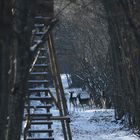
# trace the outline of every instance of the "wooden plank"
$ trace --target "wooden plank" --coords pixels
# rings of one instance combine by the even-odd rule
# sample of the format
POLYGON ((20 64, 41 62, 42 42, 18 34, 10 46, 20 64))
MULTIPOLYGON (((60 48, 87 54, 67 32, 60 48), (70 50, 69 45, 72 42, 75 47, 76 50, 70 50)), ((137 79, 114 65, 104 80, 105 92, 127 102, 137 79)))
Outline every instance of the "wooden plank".
POLYGON ((46 26, 43 24, 34 24, 34 27, 38 28, 42 28, 46 26))
POLYGON ((50 65, 46 64, 35 64, 34 67, 48 67, 50 65))
POLYGON ((31 75, 48 75, 48 72, 30 72, 31 75))
POLYGON ((48 49, 46 48, 40 48, 40 51, 48 51, 48 49))
MULTIPOLYGON (((54 77, 54 80, 56 89, 58 96, 61 100, 59 100, 61 104, 61 111, 60 109, 61 116, 66 116, 68 111, 67 110, 66 97, 65 99, 64 90, 62 85, 62 81, 61 80, 59 71, 57 61, 56 61, 57 59, 55 53, 54 44, 53 46, 53 41, 51 33, 50 33, 48 37, 49 39, 48 43, 49 53, 52 65, 52 73, 54 77), (57 90, 58 89, 60 90, 57 90)), ((72 140, 72 136, 69 123, 68 121, 65 121, 63 125, 62 123, 63 127, 64 135, 65 139, 67 139, 72 140)))
MULTIPOLYGON (((32 117, 31 120, 55 120, 53 121, 57 120, 55 121, 61 120, 62 121, 66 121, 70 122, 70 117, 64 116, 60 117, 62 116, 52 116, 51 112, 50 115, 45 114, 39 115, 41 114, 37 114, 33 115, 35 114, 29 115, 32 117)), ((23 119, 26 120, 26 118, 23 119)))
MULTIPOLYGON (((39 118, 43 117, 41 118, 47 118, 52 116, 52 113, 47 113, 45 114, 31 114, 29 115, 31 117, 31 121, 34 117, 34 119, 38 117, 39 118)), ((25 114, 25 116, 29 116, 28 115, 29 114, 25 114)))
POLYGON ((70 117, 66 116, 53 116, 49 119, 52 120, 65 120, 70 121, 70 117))
POLYGON ((46 33, 42 32, 36 32, 34 33, 33 34, 33 35, 40 36, 44 35, 46 33))
POLYGON ((54 138, 50 137, 48 138, 27 138, 27 140, 54 140, 54 138))
POLYGON ((52 125, 54 123, 50 121, 45 122, 47 121, 45 121, 41 122, 43 121, 31 121, 31 125, 52 125))
POLYGON ((25 108, 35 109, 34 108, 36 109, 45 108, 47 108, 48 109, 52 107, 52 105, 50 104, 42 106, 27 106, 26 104, 25 108))
POLYGON ((36 100, 47 101, 52 101, 52 98, 48 96, 44 97, 29 97, 29 100, 33 100, 36 101, 34 100, 38 101, 36 100))
POLYGON ((35 92, 33 91, 38 92, 36 91, 45 92, 45 91, 49 92, 49 89, 47 88, 29 88, 28 90, 31 92, 35 92))
POLYGON ((33 133, 53 133, 53 130, 52 129, 42 130, 34 130, 30 129, 26 132, 33 133))
POLYGON ((43 40, 44 41, 40 40, 33 40, 32 43, 33 44, 35 45, 36 44, 39 42, 41 42, 43 44, 47 42, 43 40))
MULTIPOLYGON (((59 108, 60 116, 64 116, 62 104, 61 100, 61 96, 60 96, 58 83, 56 77, 56 72, 55 61, 54 63, 55 60, 52 49, 52 45, 50 36, 49 35, 48 46, 48 52, 50 60, 51 68, 52 76, 54 77, 53 80, 55 86, 57 99, 58 100, 58 104, 59 108)), ((66 131, 66 126, 64 121, 61 121, 63 133, 64 135, 64 139, 67 140, 67 131, 66 133, 67 129, 66 131)))
POLYGON ((48 59, 48 57, 46 56, 38 56, 39 59, 48 59))
POLYGON ((28 83, 48 83, 50 81, 46 80, 28 80, 28 83))

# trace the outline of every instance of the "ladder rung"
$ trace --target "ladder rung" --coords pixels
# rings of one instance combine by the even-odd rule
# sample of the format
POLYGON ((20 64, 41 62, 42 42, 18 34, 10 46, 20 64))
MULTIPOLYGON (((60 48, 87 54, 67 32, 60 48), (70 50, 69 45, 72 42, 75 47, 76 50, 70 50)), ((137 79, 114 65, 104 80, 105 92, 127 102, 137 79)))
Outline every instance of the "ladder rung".
POLYGON ((61 116, 63 117, 59 116, 53 116, 49 119, 52 120, 66 120, 70 121, 70 117, 68 116, 61 116))
POLYGON ((27 90, 32 91, 43 91, 41 92, 45 91, 43 92, 48 91, 50 90, 47 88, 30 88, 27 90))
POLYGON ((42 19, 45 20, 49 20, 53 18, 51 17, 40 16, 36 16, 36 17, 33 18, 36 19, 40 19, 38 20, 42 19))
POLYGON ((35 64, 34 67, 48 67, 50 65, 46 64, 35 64))
POLYGON ((51 101, 52 99, 52 98, 48 96, 49 97, 30 97, 29 100, 40 100, 49 101, 47 100, 51 101))
POLYGON ((48 57, 46 56, 38 56, 39 59, 48 59, 48 57))
POLYGON ((30 72, 31 75, 47 75, 49 73, 47 72, 30 72))
POLYGON ((28 132, 31 133, 53 133, 53 130, 52 129, 42 130, 35 130, 29 129, 28 132))
POLYGON ((46 48, 40 48, 41 51, 48 51, 48 49, 46 48))
POLYGON ((43 106, 30 106, 26 105, 25 108, 31 108, 29 109, 36 108, 45 108, 46 109, 47 108, 48 109, 52 107, 52 105, 50 104, 43 106))
POLYGON ((28 80, 28 83, 48 83, 48 80, 28 80))
MULTIPOLYGON (((50 120, 57 120, 55 121, 62 120, 66 120, 70 122, 70 117, 64 116, 66 117, 56 116, 46 116, 48 117, 42 116, 34 116, 30 119, 33 120, 45 120, 43 121, 50 120)), ((26 118, 23 119, 26 120, 26 118)), ((30 114, 30 116, 31 116, 31 115, 30 114)))
POLYGON ((27 140, 54 140, 54 138, 50 137, 48 138, 27 138, 27 140))
POLYGON ((44 27, 44 24, 34 24, 35 27, 44 27))
POLYGON ((52 125, 54 123, 50 121, 45 122, 43 121, 44 122, 38 121, 31 121, 31 125, 52 125))
POLYGON ((32 43, 39 43, 37 42, 45 43, 45 41, 39 40, 33 40, 32 43))
MULTIPOLYGON (((36 119, 37 117, 40 118, 45 118, 46 120, 46 117, 51 117, 52 115, 52 113, 48 113, 44 114, 30 114, 29 116, 32 117, 34 118, 32 118, 31 119, 35 118, 33 119, 36 119)), ((25 114, 25 116, 28 116, 28 115, 29 114, 25 114)))
MULTIPOLYGON (((43 120, 41 121, 50 120, 49 118, 50 116, 46 117, 32 117, 31 121, 32 120, 38 121, 41 120, 39 121, 43 120)), ((27 120, 25 117, 24 120, 27 120)))

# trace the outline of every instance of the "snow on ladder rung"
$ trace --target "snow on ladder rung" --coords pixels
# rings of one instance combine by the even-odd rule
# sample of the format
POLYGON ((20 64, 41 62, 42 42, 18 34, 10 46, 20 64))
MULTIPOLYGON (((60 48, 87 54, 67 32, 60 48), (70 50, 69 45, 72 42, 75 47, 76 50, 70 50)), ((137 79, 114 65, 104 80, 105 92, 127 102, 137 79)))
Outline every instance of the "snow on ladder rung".
POLYGON ((54 140, 54 138, 50 137, 48 138, 27 138, 27 140, 54 140))
POLYGON ((40 130, 35 130, 29 129, 28 132, 31 133, 53 133, 53 130, 52 129, 40 130))
POLYGON ((44 24, 34 24, 35 27, 44 27, 44 24))
POLYGON ((34 40, 31 42, 35 43, 42 42, 40 43, 45 43, 47 41, 38 40, 34 40))
POLYGON ((50 81, 46 80, 28 80, 28 83, 48 83, 50 81))
POLYGON ((52 100, 52 98, 48 96, 44 97, 30 97, 29 100, 41 100, 48 101, 52 100))
POLYGON ((47 116, 47 118, 52 116, 52 113, 46 113, 44 114, 25 114, 25 116, 29 116, 33 118, 30 118, 33 120, 37 118, 39 119, 44 118, 44 120, 47 116))
POLYGON ((48 51, 48 49, 46 48, 40 48, 41 51, 48 51))
POLYGON ((48 67, 50 65, 46 64, 34 64, 34 67, 48 67))
POLYGON ((32 91, 43 91, 41 92, 45 91, 49 91, 49 89, 47 88, 30 88, 27 90, 32 91))
POLYGON ((52 125, 54 123, 51 121, 31 121, 31 125, 52 125))
POLYGON ((38 56, 39 59, 48 59, 48 57, 46 56, 38 56))
POLYGON ((36 109, 45 108, 45 109, 49 109, 53 106, 50 104, 46 104, 48 105, 40 106, 30 106, 26 105, 25 108, 27 108, 34 109, 32 108, 36 109))
POLYGON ((51 17, 39 16, 35 16, 34 19, 40 19, 38 20, 42 19, 45 20, 49 20, 53 18, 51 17))
POLYGON ((30 72, 31 75, 47 75, 49 73, 47 72, 30 72))

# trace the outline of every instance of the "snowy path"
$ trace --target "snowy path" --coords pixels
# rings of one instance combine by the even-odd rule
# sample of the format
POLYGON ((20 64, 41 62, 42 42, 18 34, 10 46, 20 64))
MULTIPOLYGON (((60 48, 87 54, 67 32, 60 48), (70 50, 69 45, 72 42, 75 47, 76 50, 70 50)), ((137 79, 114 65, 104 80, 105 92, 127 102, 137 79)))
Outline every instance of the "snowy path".
MULTIPOLYGON (((95 109, 94 110, 78 111, 72 111, 70 112, 71 120, 71 127, 73 138, 73 140, 139 140, 139 138, 133 134, 128 130, 125 128, 123 128, 123 125, 119 124, 115 124, 117 123, 113 122, 114 118, 114 111, 113 109, 107 110, 97 109, 99 110, 95 109)), ((53 125, 55 125, 57 131, 55 133, 55 138, 58 140, 63 140, 63 138, 62 133, 60 127, 61 129, 60 123, 59 126, 57 122, 53 125)))
MULTIPOLYGON (((104 109, 94 109, 96 108, 90 109, 92 110, 86 109, 84 112, 83 110, 81 111, 79 107, 75 110, 74 109, 71 105, 71 107, 69 106, 69 102, 67 102, 69 110, 71 121, 70 126, 71 124, 71 128, 73 140, 140 140, 137 136, 136 136, 129 130, 126 129, 128 128, 124 128, 123 125, 119 124, 120 123, 116 124, 114 121, 114 110, 112 109, 102 110, 104 109)), ((54 136, 55 140, 64 140, 62 132, 62 129, 60 121, 55 121, 53 122, 54 136)), ((71 90, 75 91, 75 93, 81 92, 81 89, 67 89, 67 86, 65 76, 63 80, 65 90, 65 94, 68 101, 69 95, 69 91, 71 90)), ((54 106, 51 111, 53 114, 57 116, 58 115, 58 111, 54 106)), ((42 109, 37 110, 38 113, 46 113, 46 110, 42 109)), ((39 101, 40 102, 34 102, 37 104, 32 103, 32 105, 43 104, 39 101)), ((55 92, 54 88, 52 88, 52 93, 55 92)), ((40 137, 40 135, 33 135, 36 137, 40 137)), ((44 127, 44 130, 46 126, 42 126, 41 128, 43 129, 44 127)), ((44 134, 43 136, 44 138, 48 135, 44 134)), ((38 128, 38 126, 37 125, 34 129, 38 128)), ((23 140, 23 138, 20 139, 23 140)))
MULTIPOLYGON (((132 133, 126 128, 122 127, 124 126, 118 123, 117 125, 114 121, 114 110, 112 109, 105 110, 101 109, 95 109, 83 111, 73 111, 73 108, 69 108, 70 112, 71 122, 71 128, 72 132, 73 140, 139 140, 139 138, 132 133)), ((54 135, 55 133, 55 139, 58 140, 64 140, 61 129, 60 123, 56 122, 54 125, 56 129, 54 135)), ((65 77, 62 77, 63 82, 65 87, 66 87, 66 82, 65 77)), ((66 93, 70 90, 65 88, 65 94, 66 93)), ((72 89, 77 91, 79 90, 77 89, 72 89)), ((67 93, 67 97, 68 97, 68 95, 67 93)))

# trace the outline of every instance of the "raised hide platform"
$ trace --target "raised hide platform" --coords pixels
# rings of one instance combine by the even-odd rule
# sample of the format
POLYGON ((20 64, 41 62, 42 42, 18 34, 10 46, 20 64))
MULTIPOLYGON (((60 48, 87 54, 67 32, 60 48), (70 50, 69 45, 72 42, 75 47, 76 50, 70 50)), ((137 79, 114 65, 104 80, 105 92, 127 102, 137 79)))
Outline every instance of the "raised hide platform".
POLYGON ((54 1, 52 0, 36 0, 36 4, 35 11, 36 9, 35 13, 36 11, 35 15, 40 16, 44 16, 47 17, 45 16, 52 17, 53 17, 54 13, 54 6, 53 8, 54 1))

